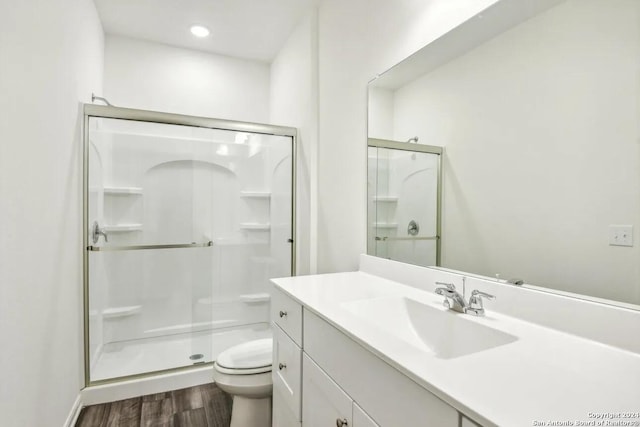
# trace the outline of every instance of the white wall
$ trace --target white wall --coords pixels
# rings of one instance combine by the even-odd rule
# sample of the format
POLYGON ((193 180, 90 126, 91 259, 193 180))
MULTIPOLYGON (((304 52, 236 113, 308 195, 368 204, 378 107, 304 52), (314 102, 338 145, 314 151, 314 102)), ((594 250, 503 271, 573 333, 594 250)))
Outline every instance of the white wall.
POLYGON ((0 6, 0 145, 0 339, 2 346, 0 353, 0 410, 3 426, 58 426, 63 424, 84 382, 82 367, 82 251, 81 140, 80 136, 81 102, 90 102, 92 91, 101 92, 103 52, 103 33, 92 0, 36 1, 2 2, 0 6))
POLYGON ((394 90, 371 86, 368 91, 368 137, 372 138, 394 140, 393 128, 394 108, 394 97, 395 93, 394 90))
POLYGON ((358 254, 366 251, 366 85, 368 81, 426 44, 493 3, 496 0, 397 0, 392 2, 384 0, 324 0, 319 10, 319 90, 318 217, 318 268, 319 272, 356 270, 358 261, 358 254))
POLYGON ((638 50, 640 46, 637 19, 640 8, 635 0, 616 0, 615 5, 597 0, 569 0, 522 24, 396 91, 394 99, 394 138, 401 140, 417 133, 425 141, 446 146, 443 203, 443 266, 490 276, 520 277, 532 284, 627 302, 640 303, 640 247, 608 246, 609 224, 629 224, 640 225, 640 147, 638 143, 638 50))
POLYGON ((298 131, 298 145, 296 219, 297 223, 296 238, 297 262, 297 274, 302 275, 316 272, 316 247, 315 242, 317 238, 317 125, 318 96, 317 89, 317 12, 313 11, 301 20, 271 64, 270 122, 274 124, 296 127, 298 131))
MULTIPOLYGON (((213 67, 201 67, 212 55, 108 36, 106 46, 105 94, 114 104, 132 107, 291 125, 298 127, 301 132, 302 165, 309 170, 309 196, 299 193, 298 218, 303 220, 306 197, 309 201, 309 242, 318 242, 309 246, 309 271, 335 271, 356 269, 358 254, 365 252, 366 230, 365 160, 366 132, 366 83, 376 75, 494 2, 496 0, 402 0, 391 2, 380 0, 326 0, 320 3, 317 22, 318 40, 318 56, 314 58, 314 30, 307 41, 306 26, 317 24, 302 22, 294 32, 272 65, 270 115, 266 106, 264 119, 250 119, 238 114, 247 114, 243 108, 221 111, 219 106, 211 106, 215 99, 202 100, 202 93, 215 91, 215 86, 195 89, 176 85, 175 76, 188 76, 195 81, 201 80, 186 73, 190 68, 174 66, 195 58, 196 70, 213 67), (316 60, 318 65, 318 153, 314 153, 314 83, 309 89, 308 70, 313 73, 316 60), (317 166, 317 181, 313 170, 317 166)), ((306 273, 305 236, 300 232, 306 227, 302 223, 298 228, 299 272, 306 273)), ((305 171, 298 171, 299 188, 304 188, 305 171)))
POLYGON ((269 121, 269 94, 270 76, 269 64, 261 62, 235 58, 179 48, 130 38, 107 35, 105 45, 104 94, 112 104, 117 106, 224 119, 265 123, 269 121))

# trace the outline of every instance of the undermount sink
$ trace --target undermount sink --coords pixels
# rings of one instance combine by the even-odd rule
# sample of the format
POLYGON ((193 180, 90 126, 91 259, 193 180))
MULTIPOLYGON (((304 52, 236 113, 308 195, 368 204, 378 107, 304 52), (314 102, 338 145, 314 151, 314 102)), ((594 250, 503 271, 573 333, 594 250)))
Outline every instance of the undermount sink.
POLYGON ((481 324, 467 318, 465 314, 454 313, 424 304, 406 297, 383 297, 379 298, 355 301, 343 303, 342 307, 349 312, 364 319, 381 330, 390 333, 411 345, 430 353, 439 358, 450 359, 490 349, 516 341, 517 337, 481 324))

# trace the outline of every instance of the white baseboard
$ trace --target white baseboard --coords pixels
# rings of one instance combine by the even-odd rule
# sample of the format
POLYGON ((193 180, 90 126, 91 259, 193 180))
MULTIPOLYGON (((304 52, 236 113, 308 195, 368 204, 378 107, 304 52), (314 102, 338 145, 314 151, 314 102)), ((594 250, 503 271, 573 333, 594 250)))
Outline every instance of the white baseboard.
POLYGON ((76 399, 64 424, 63 427, 74 427, 77 421, 82 408, 81 399, 80 393, 76 399))

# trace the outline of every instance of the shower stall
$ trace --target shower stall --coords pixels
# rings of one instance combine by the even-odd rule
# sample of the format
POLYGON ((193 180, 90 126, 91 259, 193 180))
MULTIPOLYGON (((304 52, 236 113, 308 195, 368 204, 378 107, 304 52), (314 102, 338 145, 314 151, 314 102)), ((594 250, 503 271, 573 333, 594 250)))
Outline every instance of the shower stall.
POLYGON ((369 138, 368 143, 368 209, 367 254, 408 263, 425 266, 439 266, 441 249, 441 166, 443 151, 442 147, 417 144, 417 137, 410 140, 416 142, 406 142, 369 138))
POLYGON ((85 322, 85 374, 87 386, 122 378, 174 370, 213 362, 220 352, 239 343, 269 336, 269 278, 294 275, 295 129, 289 128, 85 104, 84 165, 84 298, 85 322))

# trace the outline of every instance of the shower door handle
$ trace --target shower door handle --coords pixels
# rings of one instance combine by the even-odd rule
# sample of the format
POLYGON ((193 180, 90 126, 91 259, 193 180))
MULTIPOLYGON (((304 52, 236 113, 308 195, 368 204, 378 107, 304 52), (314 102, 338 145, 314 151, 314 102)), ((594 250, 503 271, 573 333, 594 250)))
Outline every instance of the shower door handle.
POLYGON ((169 244, 147 245, 119 246, 88 246, 86 250, 93 251, 121 251, 144 250, 169 249, 195 248, 213 247, 213 241, 207 241, 209 242, 199 243, 194 242, 183 244, 169 244))
POLYGON ((105 243, 108 243, 108 236, 104 230, 105 229, 101 229, 97 221, 94 221, 92 225, 91 235, 92 241, 95 245, 98 242, 99 238, 99 236, 103 236, 105 243))

